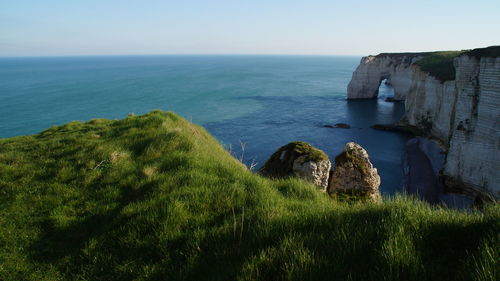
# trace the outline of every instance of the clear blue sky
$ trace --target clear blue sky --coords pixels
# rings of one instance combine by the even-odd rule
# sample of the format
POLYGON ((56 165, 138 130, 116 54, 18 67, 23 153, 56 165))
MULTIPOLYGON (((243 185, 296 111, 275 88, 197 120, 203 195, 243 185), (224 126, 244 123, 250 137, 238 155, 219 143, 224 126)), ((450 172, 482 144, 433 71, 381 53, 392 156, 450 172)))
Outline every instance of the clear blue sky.
POLYGON ((320 54, 361 55, 400 51, 419 51, 474 48, 500 44, 500 0, 438 0, 400 1, 384 0, 369 1, 349 0, 344 1, 330 0, 177 0, 0 0, 0 56, 34 56, 124 54, 320 54))

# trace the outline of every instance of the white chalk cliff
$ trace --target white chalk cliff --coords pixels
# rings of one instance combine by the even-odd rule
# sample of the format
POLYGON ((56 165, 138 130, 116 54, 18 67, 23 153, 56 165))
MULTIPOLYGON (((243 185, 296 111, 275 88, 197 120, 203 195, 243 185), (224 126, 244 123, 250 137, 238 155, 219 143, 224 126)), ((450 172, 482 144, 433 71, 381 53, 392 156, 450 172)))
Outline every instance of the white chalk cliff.
POLYGON ((390 79, 397 99, 405 100, 405 115, 402 119, 409 124, 417 126, 427 131, 429 135, 440 140, 448 148, 443 174, 457 179, 465 184, 488 191, 500 199, 500 57, 477 56, 466 53, 454 58, 455 80, 443 82, 421 69, 415 62, 424 57, 418 54, 386 54, 364 57, 354 73, 348 87, 348 99, 377 98, 378 88, 382 79, 390 79))
POLYGON ((444 173, 460 178, 463 182, 481 187, 494 192, 496 197, 500 197, 500 58, 483 57, 479 59, 467 56, 461 56, 455 59, 456 73, 455 102, 451 116, 453 120, 449 138, 449 146, 444 173))
POLYGON ((421 55, 408 53, 409 54, 383 54, 376 56, 371 56, 363 57, 359 65, 353 74, 352 79, 348 86, 348 99, 368 99, 377 97, 380 84, 382 80, 389 79, 394 89, 396 99, 403 99, 408 93, 412 84, 412 75, 414 72, 413 64, 422 58, 421 55))

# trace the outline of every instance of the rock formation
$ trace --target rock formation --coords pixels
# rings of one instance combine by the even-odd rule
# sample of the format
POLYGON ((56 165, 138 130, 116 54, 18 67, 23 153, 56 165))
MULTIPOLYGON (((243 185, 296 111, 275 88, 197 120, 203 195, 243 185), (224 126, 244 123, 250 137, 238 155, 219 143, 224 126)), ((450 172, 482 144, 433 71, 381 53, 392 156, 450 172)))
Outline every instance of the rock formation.
POLYGON ((373 201, 380 201, 381 197, 379 189, 380 183, 380 178, 377 171, 373 166, 369 159, 368 152, 359 145, 353 142, 350 142, 345 145, 343 152, 338 155, 335 159, 335 167, 329 180, 328 193, 341 193, 358 196, 366 197, 373 201))
POLYGON ((369 99, 377 97, 380 84, 383 79, 388 79, 393 87, 395 95, 392 100, 401 100, 407 95, 411 88, 412 80, 412 76, 416 69, 413 64, 424 57, 425 53, 403 53, 399 54, 382 54, 375 56, 362 57, 360 64, 355 71, 348 86, 348 99, 369 99))
POLYGON ((403 121, 424 131, 427 135, 439 140, 448 149, 443 171, 444 175, 455 179, 466 185, 489 192, 500 199, 500 108, 500 46, 496 46, 464 52, 452 60, 454 67, 455 79, 444 81, 424 70, 416 63, 432 53, 383 54, 363 58, 358 66, 348 87, 348 99, 376 98, 381 79, 389 79, 394 88, 396 98, 405 99, 405 114, 403 121))
POLYGON ((331 164, 326 154, 320 150, 313 147, 309 144, 304 142, 292 142, 277 150, 266 162, 259 171, 260 174, 271 178, 283 178, 291 176, 297 176, 311 182, 325 190, 328 185, 328 180, 331 164))

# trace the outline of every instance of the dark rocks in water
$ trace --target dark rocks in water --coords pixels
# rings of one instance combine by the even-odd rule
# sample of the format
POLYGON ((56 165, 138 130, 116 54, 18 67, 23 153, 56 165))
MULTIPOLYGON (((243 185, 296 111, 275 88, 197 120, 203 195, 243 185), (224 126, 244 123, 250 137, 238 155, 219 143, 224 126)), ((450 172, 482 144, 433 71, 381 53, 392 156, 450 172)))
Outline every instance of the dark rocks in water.
POLYGON ((371 128, 378 130, 388 131, 392 131, 397 132, 409 134, 416 136, 421 136, 425 135, 423 131, 424 130, 422 130, 416 126, 405 124, 400 123, 397 123, 393 124, 376 124, 371 126, 371 128))
POLYGON ((325 190, 328 185, 328 180, 331 164, 326 154, 322 151, 313 147, 309 144, 304 142, 292 142, 280 148, 274 153, 270 157, 259 171, 261 175, 272 178, 283 178, 292 176, 296 176, 302 178, 311 182, 325 190))
POLYGON ((388 102, 402 102, 405 100, 396 99, 393 97, 389 97, 385 98, 385 101, 388 102))
POLYGON ((347 124, 343 123, 336 123, 335 126, 335 128, 342 128, 347 129, 351 128, 351 126, 347 124))
POLYGON ((377 202, 381 201, 381 196, 379 188, 380 184, 380 177, 376 168, 374 168, 365 149, 353 142, 350 142, 345 145, 344 149, 335 159, 335 167, 329 179, 328 192, 333 193, 351 195, 366 198, 371 201, 377 202))
POLYGON ((326 124, 328 125, 323 125, 324 128, 340 128, 347 129, 351 128, 351 126, 347 124, 343 123, 337 123, 333 125, 326 124))

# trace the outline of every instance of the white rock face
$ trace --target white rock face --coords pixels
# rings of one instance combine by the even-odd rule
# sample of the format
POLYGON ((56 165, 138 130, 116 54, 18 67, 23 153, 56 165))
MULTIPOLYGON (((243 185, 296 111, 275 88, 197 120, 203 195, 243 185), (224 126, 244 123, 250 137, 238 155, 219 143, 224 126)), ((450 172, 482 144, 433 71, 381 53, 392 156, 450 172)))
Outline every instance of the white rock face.
POLYGON ((453 126, 450 133, 449 148, 444 171, 445 174, 456 177, 468 184, 491 191, 496 197, 500 199, 500 57, 494 58, 483 57, 479 61, 476 57, 462 56, 455 59, 456 75, 456 94, 453 126))
POLYGON ((360 99, 373 98, 377 97, 380 84, 382 80, 389 79, 394 89, 395 94, 394 98, 403 100, 411 88, 413 82, 412 77, 415 66, 411 65, 423 57, 414 54, 384 55, 382 54, 377 56, 371 56, 363 57, 359 65, 353 74, 352 79, 348 86, 348 99, 360 99))
POLYGON ((439 139, 446 144, 449 137, 452 120, 453 108, 456 99, 455 88, 455 81, 447 81, 443 83, 434 77, 425 72, 421 71, 418 66, 413 66, 411 76, 412 80, 410 90, 407 94, 405 100, 405 115, 406 121, 410 124, 429 129, 431 135, 439 139))
POLYGON ((331 168, 331 164, 329 160, 324 160, 316 162, 312 161, 307 161, 306 156, 300 156, 293 162, 293 166, 292 170, 295 175, 311 182, 318 186, 322 187, 324 191, 326 191, 328 184, 329 173, 331 168))

